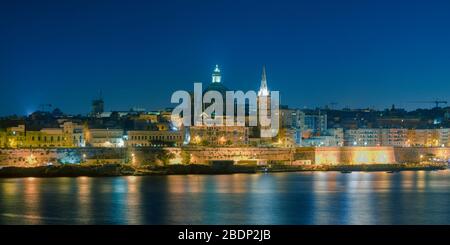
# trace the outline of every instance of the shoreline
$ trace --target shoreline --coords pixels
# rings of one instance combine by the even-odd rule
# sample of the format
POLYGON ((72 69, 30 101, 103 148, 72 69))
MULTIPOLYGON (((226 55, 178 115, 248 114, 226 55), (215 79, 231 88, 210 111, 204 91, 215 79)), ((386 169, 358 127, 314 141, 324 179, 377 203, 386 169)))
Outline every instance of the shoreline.
POLYGON ((191 174, 206 175, 233 174, 279 173, 288 172, 339 172, 343 173, 360 172, 389 172, 391 173, 403 171, 432 171, 449 169, 447 163, 435 163, 407 164, 403 164, 341 165, 304 165, 300 166, 280 165, 276 165, 268 167, 262 166, 254 166, 236 165, 221 167, 197 164, 185 165, 150 166, 137 168, 129 165, 121 164, 100 164, 78 165, 62 165, 50 166, 28 167, 4 167, 0 168, 0 178, 15 178, 38 177, 46 178, 51 177, 107 177, 130 176, 152 176, 175 175, 187 175, 191 174))

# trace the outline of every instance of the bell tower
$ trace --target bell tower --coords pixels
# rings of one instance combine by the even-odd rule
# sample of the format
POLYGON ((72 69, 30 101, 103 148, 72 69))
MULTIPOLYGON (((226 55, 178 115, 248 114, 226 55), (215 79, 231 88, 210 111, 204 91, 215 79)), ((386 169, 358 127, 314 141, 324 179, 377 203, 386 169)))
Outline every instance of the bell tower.
POLYGON ((221 77, 220 70, 218 65, 216 65, 213 73, 212 74, 212 83, 220 83, 221 81, 221 77))

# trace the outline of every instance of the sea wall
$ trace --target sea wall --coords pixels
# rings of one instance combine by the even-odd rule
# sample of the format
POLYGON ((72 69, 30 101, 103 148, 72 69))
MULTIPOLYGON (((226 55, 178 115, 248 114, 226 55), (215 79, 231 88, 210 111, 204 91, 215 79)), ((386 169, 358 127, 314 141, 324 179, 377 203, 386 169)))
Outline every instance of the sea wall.
POLYGON ((330 165, 337 164, 384 164, 395 163, 396 161, 395 155, 393 147, 319 147, 314 149, 314 153, 313 164, 326 164, 330 165))
POLYGON ((35 166, 55 164, 63 163, 64 164, 87 163, 124 163, 127 158, 127 149, 123 148, 34 148, 30 149, 0 149, 0 166, 35 166))
POLYGON ((292 165, 303 164, 326 164, 330 165, 335 164, 387 164, 396 162, 394 147, 309 147, 287 148, 261 148, 256 147, 238 148, 212 148, 205 147, 201 148, 186 148, 182 150, 191 155, 191 163, 207 163, 216 160, 233 160, 237 163, 242 162, 247 163, 252 162, 256 164, 284 163, 292 165))
POLYGON ((281 163, 292 160, 295 149, 291 148, 260 147, 198 147, 193 147, 189 148, 184 148, 181 150, 190 155, 190 159, 191 163, 195 163, 200 164, 218 160, 232 160, 239 164, 241 162, 258 164, 275 163, 281 163))
POLYGON ((329 165, 340 164, 375 164, 404 163, 416 163, 433 158, 438 158, 442 160, 450 159, 450 148, 400 147, 300 147, 296 148, 256 147, 224 147, 220 148, 206 147, 167 148, 164 150, 148 147, 140 148, 73 148, 17 149, 0 149, 0 166, 37 166, 62 163, 66 164, 87 163, 127 163, 138 166, 143 165, 162 164, 160 157, 163 152, 170 153, 172 157, 166 162, 171 163, 186 163, 187 155, 190 163, 199 164, 205 164, 222 160, 232 160, 237 164, 256 164, 260 165, 271 164, 307 165, 312 164, 320 165, 325 164, 329 165))
POLYGON ((427 161, 431 158, 436 158, 440 160, 447 161, 450 159, 450 147, 395 147, 395 156, 398 162, 402 163, 406 162, 415 163, 422 161, 427 161))

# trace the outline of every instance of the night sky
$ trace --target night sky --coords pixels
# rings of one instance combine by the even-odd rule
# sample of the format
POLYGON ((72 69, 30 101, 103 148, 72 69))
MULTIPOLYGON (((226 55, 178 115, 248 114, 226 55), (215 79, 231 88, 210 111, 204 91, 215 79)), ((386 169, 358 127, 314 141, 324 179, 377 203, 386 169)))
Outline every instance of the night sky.
POLYGON ((135 105, 150 110, 171 106, 170 97, 173 91, 181 89, 192 90, 194 81, 209 83, 215 63, 221 65, 223 82, 228 88, 246 90, 259 88, 262 66, 266 64, 269 90, 280 90, 282 103, 297 108, 323 106, 336 101, 339 107, 348 106, 354 108, 372 107, 380 109, 394 104, 411 109, 417 107, 432 107, 432 104, 412 104, 407 101, 442 99, 449 99, 450 83, 450 1, 444 1, 385 0, 325 1, 243 1, 219 0, 197 1, 193 0, 129 1, 87 1, 83 0, 19 1, 1 2, 0 9, 0 115, 18 114, 23 115, 38 109, 40 104, 51 104, 67 113, 84 114, 90 112, 90 103, 102 89, 106 110, 127 110, 135 105))

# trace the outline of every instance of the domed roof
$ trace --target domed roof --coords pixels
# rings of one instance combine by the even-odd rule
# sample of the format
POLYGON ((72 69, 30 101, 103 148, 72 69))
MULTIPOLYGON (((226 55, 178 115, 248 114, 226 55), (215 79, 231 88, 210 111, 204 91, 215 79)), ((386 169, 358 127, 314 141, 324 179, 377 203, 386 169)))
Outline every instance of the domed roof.
POLYGON ((226 91, 228 91, 228 90, 221 82, 221 75, 220 70, 218 65, 216 65, 214 70, 212 74, 212 81, 206 88, 203 92, 203 94, 209 91, 217 91, 223 95, 221 96, 225 96, 226 95, 226 91))

